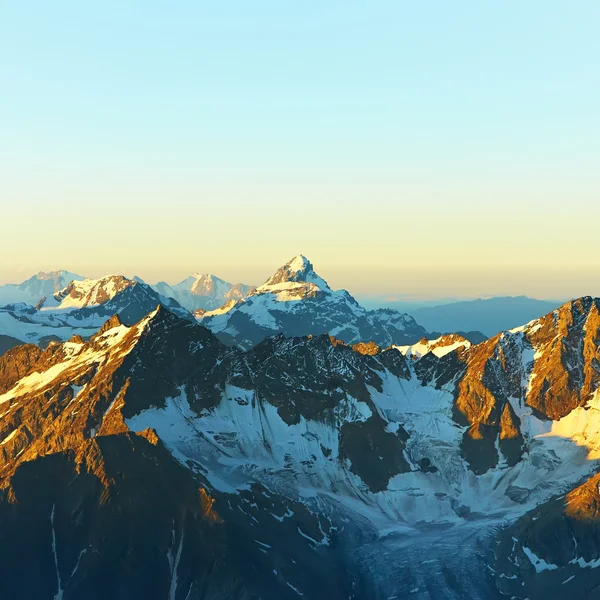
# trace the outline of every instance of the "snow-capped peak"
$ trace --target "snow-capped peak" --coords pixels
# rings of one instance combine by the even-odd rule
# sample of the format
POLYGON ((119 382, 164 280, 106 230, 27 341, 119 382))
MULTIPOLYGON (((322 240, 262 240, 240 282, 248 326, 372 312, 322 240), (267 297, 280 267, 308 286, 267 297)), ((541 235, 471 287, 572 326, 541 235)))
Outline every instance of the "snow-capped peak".
POLYGON ((151 287, 164 296, 176 299, 181 305, 191 311, 199 309, 203 311, 216 309, 232 299, 239 300, 244 298, 256 288, 240 283, 232 284, 211 273, 203 273, 197 272, 177 284, 172 286, 162 281, 151 287))
POLYGON ((301 271, 305 271, 308 267, 308 269, 312 269, 312 264, 304 255, 300 254, 295 257, 290 261, 287 264, 290 270, 296 272, 301 271))
POLYGON ((314 271, 312 263, 303 255, 298 255, 277 270, 261 287, 270 286, 286 282, 313 282, 314 277, 318 277, 314 271))
POLYGON ((62 269, 58 270, 48 271, 40 271, 31 277, 28 281, 52 281, 56 282, 61 281, 66 281, 66 283, 75 280, 80 280, 85 279, 79 275, 69 271, 62 269))
POLYGON ((281 267, 262 285, 249 295, 249 297, 259 296, 263 294, 274 295, 278 301, 299 300, 313 297, 324 292, 326 296, 335 295, 325 280, 315 273, 312 263, 302 255, 298 255, 281 267))
POLYGON ((128 279, 120 275, 109 275, 96 280, 92 279, 88 279, 81 281, 73 281, 67 287, 55 294, 54 298, 58 302, 61 309, 69 308, 70 309, 101 305, 111 299, 118 293, 126 288, 135 285, 139 285, 135 281, 128 279))
POLYGON ((83 277, 65 270, 58 270, 49 272, 41 271, 19 284, 7 284, 0 287, 0 306, 14 303, 23 302, 33 306, 43 303, 47 301, 52 302, 52 296, 57 292, 66 287, 71 281, 84 279, 83 277))
POLYGON ((193 275, 189 276, 179 283, 171 287, 175 290, 183 290, 190 291, 193 293, 199 293, 195 290, 201 289, 203 287, 213 287, 220 285, 229 289, 233 284, 227 282, 212 273, 195 272, 193 275))
POLYGON ((203 295, 207 295, 211 293, 220 292, 224 294, 231 288, 231 285, 211 273, 206 274, 202 273, 195 273, 193 277, 194 281, 190 290, 192 294, 203 295), (223 288, 223 290, 217 290, 217 288, 223 288))

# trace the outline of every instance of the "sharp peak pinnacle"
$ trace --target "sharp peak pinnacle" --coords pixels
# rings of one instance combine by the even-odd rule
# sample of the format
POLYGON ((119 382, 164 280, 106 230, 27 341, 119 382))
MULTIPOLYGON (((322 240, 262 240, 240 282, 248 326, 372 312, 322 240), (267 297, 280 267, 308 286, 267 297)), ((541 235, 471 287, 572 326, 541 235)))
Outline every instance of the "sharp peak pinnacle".
POLYGON ((284 267, 288 267, 292 268, 296 270, 303 270, 308 268, 312 269, 313 267, 312 263, 306 256, 302 254, 298 254, 285 264, 284 267))
POLYGON ((301 254, 296 256, 282 266, 266 281, 264 285, 272 285, 287 282, 298 282, 307 281, 307 277, 314 273, 313 264, 303 255, 301 254))

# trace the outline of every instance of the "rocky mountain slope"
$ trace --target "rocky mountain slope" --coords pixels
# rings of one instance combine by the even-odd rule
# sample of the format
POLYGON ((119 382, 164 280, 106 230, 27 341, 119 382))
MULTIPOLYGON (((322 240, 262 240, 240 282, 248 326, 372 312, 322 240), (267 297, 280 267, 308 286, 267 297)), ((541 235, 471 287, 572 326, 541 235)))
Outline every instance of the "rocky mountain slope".
POLYGON ((600 587, 600 545, 599 541, 600 527, 600 474, 596 474, 568 494, 557 497, 528 513, 500 535, 496 566, 498 588, 507 595, 527 596, 533 600, 560 597, 583 598, 596 598, 600 587))
POLYGON ((198 310, 215 310, 230 301, 237 301, 244 298, 255 289, 255 287, 240 283, 233 284, 223 280, 212 274, 204 274, 196 273, 178 284, 171 286, 163 281, 151 287, 160 294, 168 298, 173 298, 182 306, 191 312, 198 310))
POLYGON ((595 532, 599 430, 597 392, 599 380, 600 300, 583 297, 538 320, 474 346, 452 339, 408 358, 396 348, 380 349, 374 344, 348 345, 326 335, 299 338, 271 337, 247 351, 225 346, 209 330, 160 307, 130 327, 113 318, 86 343, 79 337, 43 350, 33 345, 15 347, 0 358, 0 551, 4 585, 14 598, 135 597, 133 589, 150 598, 455 598, 534 597, 537 589, 547 589, 547 598, 559 598, 564 591, 592 593, 596 550, 595 532), (141 581, 139 564, 152 573, 141 581), (562 497, 589 476, 589 482, 562 497), (554 534, 540 522, 554 523, 554 534))
POLYGON ((312 264, 301 254, 285 264, 276 273, 244 299, 229 302, 219 309, 199 314, 198 319, 205 326, 210 329, 226 344, 249 348, 270 336, 283 332, 288 337, 328 333, 348 343, 372 341, 384 347, 394 344, 414 343, 426 335, 426 331, 409 316, 390 309, 367 311, 345 290, 334 291, 314 270, 312 264))

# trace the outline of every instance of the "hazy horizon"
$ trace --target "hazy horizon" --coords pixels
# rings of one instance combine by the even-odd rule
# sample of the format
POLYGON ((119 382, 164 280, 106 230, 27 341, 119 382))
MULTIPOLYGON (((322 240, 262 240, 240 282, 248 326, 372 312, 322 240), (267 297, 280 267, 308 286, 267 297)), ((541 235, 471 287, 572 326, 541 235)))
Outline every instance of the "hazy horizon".
MULTIPOLYGON (((591 277, 587 292, 584 285, 578 285, 578 280, 592 274, 574 270, 560 274, 551 271, 543 272, 537 281, 531 282, 531 273, 525 270, 511 272, 512 286, 486 289, 478 286, 486 272, 473 270, 462 274, 465 284, 463 293, 450 294, 452 277, 457 276, 455 272, 423 270, 418 271, 398 270, 394 276, 383 282, 379 280, 376 265, 372 273, 367 266, 361 270, 321 268, 320 263, 307 256, 318 273, 335 289, 346 289, 365 304, 383 305, 397 303, 412 304, 420 306, 435 303, 443 304, 457 301, 509 296, 525 296, 536 299, 558 301, 589 295, 600 296, 600 271, 595 278, 591 277), (559 293, 563 286, 575 290, 575 293, 559 293), (558 278, 561 287, 555 285, 558 278)), ((211 268, 207 261, 202 261, 204 268, 196 268, 185 272, 178 266, 179 275, 165 276, 151 272, 149 276, 140 270, 131 271, 64 268, 40 268, 33 270, 20 269, 11 281, 0 271, 0 285, 21 283, 41 271, 46 272, 63 270, 94 279, 113 274, 119 274, 131 278, 138 276, 147 283, 154 284, 164 281, 171 285, 179 283, 195 273, 210 273, 231 283, 241 283, 257 286, 265 282, 277 269, 292 257, 287 257, 276 263, 272 262, 270 267, 254 267, 246 271, 241 268, 225 268, 221 272, 211 268)))

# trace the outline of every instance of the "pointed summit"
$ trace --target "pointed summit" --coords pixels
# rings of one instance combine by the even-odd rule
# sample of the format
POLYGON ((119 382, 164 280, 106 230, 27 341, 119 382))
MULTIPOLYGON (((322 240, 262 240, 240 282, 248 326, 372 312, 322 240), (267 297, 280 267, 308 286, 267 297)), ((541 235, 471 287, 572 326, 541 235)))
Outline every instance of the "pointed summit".
POLYGON ((193 294, 201 296, 208 296, 214 294, 218 287, 225 287, 227 286, 232 287, 228 283, 211 273, 201 274, 203 273, 195 273, 194 276, 195 280, 191 286, 190 291, 193 294))
POLYGON ((307 269, 307 268, 312 270, 313 267, 311 262, 303 255, 299 254, 286 264, 291 270, 297 271, 302 271, 307 269))
POLYGON ((286 282, 316 282, 317 278, 320 284, 322 280, 314 271, 313 265, 304 255, 300 254, 278 269, 276 273, 268 279, 262 287, 275 285, 286 282))
POLYGON ((172 287, 165 282, 160 282, 152 287, 165 297, 173 298, 189 311, 200 309, 204 311, 216 309, 232 299, 239 300, 246 297, 255 287, 239 283, 232 284, 211 273, 203 273, 197 272, 172 287))

